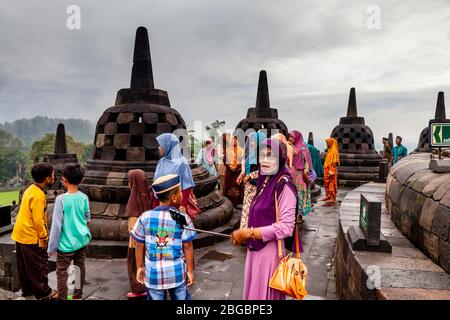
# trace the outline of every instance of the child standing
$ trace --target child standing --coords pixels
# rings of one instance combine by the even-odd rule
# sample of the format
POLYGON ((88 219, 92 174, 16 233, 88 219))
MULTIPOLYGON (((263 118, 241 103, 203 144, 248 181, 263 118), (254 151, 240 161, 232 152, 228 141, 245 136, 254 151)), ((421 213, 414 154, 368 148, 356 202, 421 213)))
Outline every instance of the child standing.
POLYGON ((90 219, 89 201, 87 196, 78 190, 78 186, 82 181, 84 177, 84 171, 79 164, 70 164, 65 166, 62 176, 62 183, 67 192, 57 197, 55 201, 48 253, 53 254, 57 252, 56 268, 57 278, 57 286, 59 299, 66 300, 68 292, 67 282, 68 276, 68 268, 73 260, 75 266, 79 268, 81 279, 81 288, 74 290, 73 299, 82 299, 82 290, 85 280, 85 250, 87 245, 91 239, 91 235, 88 226, 90 219))
POLYGON ((27 188, 23 194, 16 222, 11 237, 16 243, 16 252, 18 273, 23 296, 29 296, 33 295, 38 299, 52 299, 57 298, 57 293, 48 286, 48 258, 47 251, 48 237, 46 207, 46 196, 45 189, 53 184, 55 179, 53 166, 47 163, 39 163, 32 166, 31 173, 34 183, 27 188))
MULTIPOLYGON (((194 269, 193 246, 192 242, 196 236, 195 232, 181 228, 172 217, 170 210, 177 210, 183 198, 179 175, 171 174, 159 178, 154 181, 152 186, 153 190, 160 202, 159 206, 142 214, 137 221, 130 235, 137 241, 136 249, 137 281, 145 284, 148 291, 148 300, 166 300, 168 290, 171 300, 190 300, 191 298, 188 287, 194 283, 194 269)), ((187 227, 194 228, 188 215, 178 212, 186 217, 187 227)))
MULTIPOLYGON (((147 181, 146 173, 140 169, 128 170, 128 183, 131 190, 126 209, 126 214, 128 217, 128 231, 131 231, 140 215, 145 212, 156 206, 157 205, 152 205, 152 199, 154 199, 153 193, 147 181)), ((139 298, 147 296, 147 290, 145 286, 137 281, 136 276, 137 271, 135 254, 136 242, 131 236, 129 240, 127 259, 127 267, 131 291, 126 295, 130 299, 139 298)))

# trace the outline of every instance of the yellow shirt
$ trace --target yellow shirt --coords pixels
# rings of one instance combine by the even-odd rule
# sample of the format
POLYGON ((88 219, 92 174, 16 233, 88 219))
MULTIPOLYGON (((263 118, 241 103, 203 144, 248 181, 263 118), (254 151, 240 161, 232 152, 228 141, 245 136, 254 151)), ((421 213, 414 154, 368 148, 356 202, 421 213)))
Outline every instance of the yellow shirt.
POLYGON ((46 195, 43 190, 33 184, 24 191, 20 207, 14 227, 11 238, 15 241, 22 244, 39 244, 40 247, 43 247, 48 238, 46 207, 46 195))

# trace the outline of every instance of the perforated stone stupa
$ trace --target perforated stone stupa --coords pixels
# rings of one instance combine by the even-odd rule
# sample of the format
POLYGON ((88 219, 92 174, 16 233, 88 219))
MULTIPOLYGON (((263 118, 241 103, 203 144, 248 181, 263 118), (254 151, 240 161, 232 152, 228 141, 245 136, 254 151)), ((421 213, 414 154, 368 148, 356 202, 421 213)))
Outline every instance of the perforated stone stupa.
POLYGON ((374 145, 374 139, 372 131, 365 123, 364 117, 358 117, 357 110, 355 88, 351 88, 349 98, 347 113, 346 117, 341 117, 339 125, 335 127, 330 136, 338 140, 340 159, 340 165, 338 171, 338 180, 341 185, 356 186, 364 183, 377 180, 379 175, 379 164, 382 158, 376 151, 374 145))
MULTIPOLYGON (((419 142, 417 147, 414 152, 431 152, 431 150, 429 146, 429 129, 427 124, 427 127, 423 129, 421 133, 419 138, 419 142)), ((439 92, 438 95, 437 100, 434 120, 446 120, 446 112, 445 105, 444 92, 439 92)))
POLYGON ((43 161, 49 163, 53 165, 55 169, 55 182, 50 190, 61 190, 63 189, 61 181, 62 172, 66 164, 74 163, 72 164, 78 163, 77 155, 68 153, 66 138, 65 128, 64 124, 60 123, 57 127, 55 140, 54 153, 52 154, 45 154, 43 161))
POLYGON ((279 119, 277 109, 271 108, 270 103, 268 86, 267 75, 266 71, 262 70, 259 75, 256 103, 254 108, 250 108, 248 109, 246 118, 240 121, 235 129, 241 129, 245 132, 249 129, 253 129, 257 131, 261 129, 266 129, 269 137, 276 132, 272 131, 276 129, 285 135, 288 135, 288 130, 284 122, 279 119))
MULTIPOLYGON (((131 169, 143 169, 151 183, 158 159, 158 144, 156 138, 159 134, 172 132, 176 129, 185 129, 186 125, 179 112, 171 107, 167 92, 154 87, 150 50, 147 29, 143 27, 138 27, 136 35, 130 88, 122 89, 118 91, 114 107, 107 108, 98 121, 95 134, 95 147, 93 158, 87 161, 85 179, 80 189, 88 195, 91 202, 91 211, 92 219, 90 228, 94 239, 113 240, 128 240, 127 222, 125 211, 130 192, 128 187, 127 172, 131 169)), ((229 220, 233 211, 232 203, 222 196, 220 192, 216 189, 217 179, 200 166, 193 164, 191 166, 196 185, 194 191, 202 212, 193 223, 198 227, 212 229, 223 224, 229 220)))

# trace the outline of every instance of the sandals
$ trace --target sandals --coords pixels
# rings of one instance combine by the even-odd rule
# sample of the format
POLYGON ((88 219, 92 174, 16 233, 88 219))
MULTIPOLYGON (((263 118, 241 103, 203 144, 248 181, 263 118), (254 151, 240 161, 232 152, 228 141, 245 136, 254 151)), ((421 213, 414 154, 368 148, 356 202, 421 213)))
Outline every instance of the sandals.
POLYGON ((39 299, 37 300, 58 300, 58 294, 56 290, 52 290, 50 294, 46 296, 39 299))

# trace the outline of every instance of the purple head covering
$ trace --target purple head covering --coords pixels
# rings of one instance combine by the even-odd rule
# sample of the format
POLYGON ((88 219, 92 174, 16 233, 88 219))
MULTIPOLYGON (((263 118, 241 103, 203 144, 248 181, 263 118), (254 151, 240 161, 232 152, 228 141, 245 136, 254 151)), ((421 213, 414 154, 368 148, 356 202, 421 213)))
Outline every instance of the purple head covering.
POLYGON ((305 142, 304 142, 302 134, 298 131, 297 130, 293 130, 290 134, 294 139, 294 146, 296 153, 294 156, 293 161, 293 166, 294 166, 296 170, 304 170, 306 162, 307 160, 309 167, 309 168, 313 168, 312 159, 308 148, 305 142), (306 161, 305 160, 305 155, 306 157, 306 161))
MULTIPOLYGON (((256 228, 270 225, 276 222, 275 191, 279 197, 285 185, 289 186, 296 195, 297 192, 296 187, 289 172, 289 170, 286 166, 287 155, 286 146, 275 139, 267 139, 261 143, 261 148, 270 147, 273 154, 277 155, 278 161, 278 172, 271 176, 263 175, 260 168, 256 195, 250 207, 249 214, 248 226, 256 228), (263 187, 265 181, 268 176, 268 180, 264 188, 263 187), (279 179, 284 176, 286 179, 279 179)), ((261 240, 248 239, 247 246, 250 250, 257 251, 265 247, 265 243, 261 240)))

